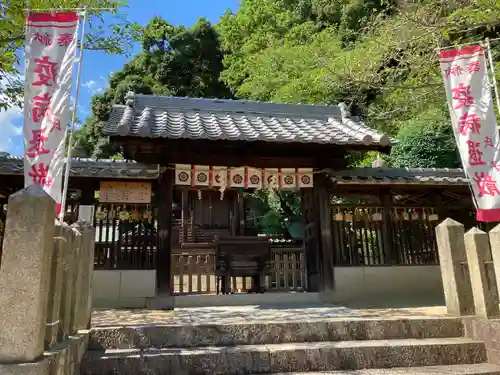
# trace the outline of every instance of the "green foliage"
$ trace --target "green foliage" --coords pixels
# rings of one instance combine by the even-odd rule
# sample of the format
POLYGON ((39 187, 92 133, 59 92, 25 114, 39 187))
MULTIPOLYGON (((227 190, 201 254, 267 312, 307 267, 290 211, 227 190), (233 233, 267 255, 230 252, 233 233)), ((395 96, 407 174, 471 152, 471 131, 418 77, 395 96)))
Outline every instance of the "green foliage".
POLYGON ((269 235, 284 234, 287 232, 287 223, 292 222, 301 218, 300 200, 298 196, 295 192, 270 189, 260 189, 250 194, 246 194, 245 198, 247 205, 253 213, 255 218, 255 225, 261 232, 269 235))
POLYGON ((432 121, 425 119, 416 119, 405 122, 401 127, 399 133, 400 142, 392 148, 390 156, 390 162, 392 166, 401 168, 409 166, 419 168, 438 168, 453 167, 458 168, 461 164, 452 129, 443 113, 439 118, 439 113, 435 113, 432 121))
MULTIPOLYGON (((191 28, 170 25, 160 17, 154 17, 143 30, 140 40, 143 50, 110 78, 108 90, 92 99, 92 117, 86 120, 76 139, 91 155, 105 157, 117 152, 101 135, 101 121, 107 119, 112 104, 123 103, 126 92, 198 97, 232 97, 276 102, 336 104, 341 101, 346 102, 352 113, 361 117, 367 124, 402 140, 390 155, 393 165, 415 166, 430 165, 455 166, 457 160, 449 131, 447 110, 442 108, 445 98, 435 47, 475 41, 496 36, 500 30, 500 3, 495 0, 405 0, 242 0, 238 11, 226 13, 215 26, 202 18, 191 28), (434 145, 431 151, 419 149, 430 142, 434 145)), ((15 66, 11 52, 17 50, 4 47, 12 25, 22 22, 20 1, 9 0, 9 7, 3 7, 3 20, 10 20, 13 14, 19 17, 0 26, 1 60, 15 66)), ((89 39, 89 48, 104 48, 110 52, 117 52, 132 39, 127 37, 119 40, 96 31, 89 39)), ((122 22, 110 28, 127 36, 137 36, 135 25, 122 22)), ((349 162, 353 165, 370 165, 375 155, 351 155, 349 162)), ((500 61, 500 43, 493 43, 493 57, 500 61)), ((88 4, 109 4, 111 0, 87 0, 88 4)), ((99 30, 100 18, 93 17, 93 30, 99 30)), ((69 4, 71 0, 59 0, 63 6, 69 4)))
POLYGON ((219 79, 223 66, 222 60, 223 56, 219 46, 219 36, 209 22, 202 18, 191 28, 187 29, 183 26, 175 27, 169 24, 160 17, 154 17, 145 28, 141 40, 143 51, 126 64, 121 71, 113 73, 109 79, 109 86, 103 94, 95 95, 92 99, 92 115, 87 120, 76 136, 80 148, 85 150, 90 156, 102 158, 109 157, 117 154, 118 150, 101 134, 102 126, 101 122, 108 119, 113 104, 124 104, 125 95, 130 91, 141 94, 173 95, 178 96, 219 98, 227 98, 232 97, 230 91, 219 79))
MULTIPOLYGON (((126 21, 124 13, 118 12, 126 4, 121 0, 29 0, 31 9, 81 8, 86 6, 90 8, 117 8, 113 13, 113 21, 105 24, 102 13, 95 11, 89 11, 89 20, 86 35, 85 48, 93 50, 101 50, 107 53, 122 54, 127 54, 133 44, 140 37, 141 29, 134 23, 126 21)), ((21 106, 23 84, 19 78, 21 72, 19 71, 21 51, 24 41, 26 9, 27 2, 23 0, 1 0, 0 5, 0 82, 0 110, 14 105, 21 106)))
MULTIPOLYGON (((226 14, 217 26, 225 53, 224 58, 225 69, 221 76, 237 97, 274 102, 335 104, 341 101, 346 102, 352 113, 362 117, 367 124, 403 140, 392 153, 393 164, 410 167, 423 166, 457 166, 457 159, 449 128, 448 109, 440 110, 446 100, 435 48, 496 37, 500 29, 500 3, 495 0, 452 1, 422 0, 399 1, 393 0, 309 0, 309 6, 295 7, 286 5, 297 1, 264 0, 260 1, 244 0, 238 12, 226 14), (431 142, 436 147, 431 153, 417 148, 431 142), (404 157, 403 152, 409 152, 413 156, 404 157), (411 128, 410 135, 404 135, 411 128)), ((352 165, 370 165, 374 155, 352 155, 349 161, 352 165)), ((500 42, 492 42, 493 55, 497 62, 500 58, 500 42)))

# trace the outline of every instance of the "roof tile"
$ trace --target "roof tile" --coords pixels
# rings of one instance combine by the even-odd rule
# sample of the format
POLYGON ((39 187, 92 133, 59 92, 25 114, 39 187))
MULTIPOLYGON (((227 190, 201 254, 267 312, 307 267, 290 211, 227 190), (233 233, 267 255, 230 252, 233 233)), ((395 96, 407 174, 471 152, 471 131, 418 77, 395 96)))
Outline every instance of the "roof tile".
POLYGON ((393 141, 387 136, 368 127, 357 118, 351 116, 342 106, 304 105, 211 99, 198 99, 144 95, 129 93, 127 97, 127 105, 114 105, 109 119, 104 125, 104 134, 112 136, 129 136, 178 139, 238 140, 253 141, 307 143, 348 145, 370 145, 382 147, 390 146, 393 141))
POLYGON ((364 168, 355 168, 347 170, 330 170, 329 174, 334 182, 341 184, 352 184, 356 183, 373 184, 392 184, 396 183, 411 184, 467 185, 470 183, 463 169, 433 168, 376 168, 366 167, 364 168))

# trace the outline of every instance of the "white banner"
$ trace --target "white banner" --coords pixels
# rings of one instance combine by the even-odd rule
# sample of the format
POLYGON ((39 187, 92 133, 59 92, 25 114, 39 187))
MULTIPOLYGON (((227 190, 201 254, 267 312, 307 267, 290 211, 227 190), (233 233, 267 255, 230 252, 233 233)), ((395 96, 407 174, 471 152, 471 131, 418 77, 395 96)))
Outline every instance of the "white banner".
POLYGON ((39 184, 56 201, 59 212, 61 205, 62 177, 64 168, 65 134, 71 116, 70 101, 72 86, 74 59, 77 46, 77 39, 79 19, 78 12, 70 13, 30 13, 27 18, 27 28, 25 40, 25 79, 24 102, 24 141, 25 147, 24 168, 25 186, 39 184))
POLYGON ((492 222, 500 221, 500 181, 499 138, 492 97, 492 87, 489 80, 488 70, 484 48, 478 45, 468 46, 440 51, 440 61, 454 133, 465 172, 471 183, 477 210, 477 221, 492 222))

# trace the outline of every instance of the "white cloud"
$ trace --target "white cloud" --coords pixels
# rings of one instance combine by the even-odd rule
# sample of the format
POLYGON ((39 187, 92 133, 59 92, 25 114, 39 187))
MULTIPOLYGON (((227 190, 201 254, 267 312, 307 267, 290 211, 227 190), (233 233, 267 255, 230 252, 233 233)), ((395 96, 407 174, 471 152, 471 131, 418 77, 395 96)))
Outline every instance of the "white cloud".
MULTIPOLYGON (((83 83, 82 86, 86 88, 92 95, 102 93, 104 90, 104 86, 105 82, 99 82, 98 82, 94 80, 90 80, 88 81, 83 83)), ((102 77, 101 80, 102 81, 102 77)))

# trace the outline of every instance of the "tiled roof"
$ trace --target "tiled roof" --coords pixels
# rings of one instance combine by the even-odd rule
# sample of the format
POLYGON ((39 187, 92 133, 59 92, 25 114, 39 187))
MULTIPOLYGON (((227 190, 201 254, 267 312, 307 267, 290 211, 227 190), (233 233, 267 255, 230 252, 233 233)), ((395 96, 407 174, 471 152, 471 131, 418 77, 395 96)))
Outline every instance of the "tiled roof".
MULTIPOLYGON (((146 165, 137 163, 132 161, 105 159, 73 158, 71 165, 71 172, 70 176, 77 177, 112 178, 157 179, 160 173, 157 165, 146 165)), ((23 175, 24 166, 22 157, 6 156, 0 154, 0 175, 23 175)))
POLYGON ((355 168, 347 170, 342 170, 338 171, 332 170, 328 172, 335 183, 342 184, 408 184, 451 185, 468 185, 468 180, 464 173, 464 169, 430 168, 377 168, 367 167, 365 168, 355 168))
POLYGON ((103 126, 104 134, 111 136, 128 136, 177 139, 181 138, 190 139, 258 141, 289 143, 306 143, 348 145, 362 145, 378 147, 390 146, 392 141, 389 137, 368 127, 356 117, 350 115, 343 104, 336 106, 270 103, 234 100, 200 99, 144 95, 129 93, 126 99, 126 105, 114 105, 109 119, 103 126))

